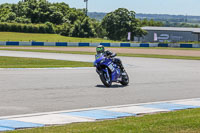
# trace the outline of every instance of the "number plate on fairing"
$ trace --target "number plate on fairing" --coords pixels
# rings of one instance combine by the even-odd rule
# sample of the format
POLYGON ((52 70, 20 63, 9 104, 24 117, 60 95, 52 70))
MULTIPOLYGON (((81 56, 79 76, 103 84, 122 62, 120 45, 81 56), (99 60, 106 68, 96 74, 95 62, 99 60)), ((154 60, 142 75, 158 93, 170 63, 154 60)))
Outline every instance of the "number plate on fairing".
POLYGON ((115 69, 112 64, 112 63, 108 66, 109 68, 112 72, 115 70, 115 69))

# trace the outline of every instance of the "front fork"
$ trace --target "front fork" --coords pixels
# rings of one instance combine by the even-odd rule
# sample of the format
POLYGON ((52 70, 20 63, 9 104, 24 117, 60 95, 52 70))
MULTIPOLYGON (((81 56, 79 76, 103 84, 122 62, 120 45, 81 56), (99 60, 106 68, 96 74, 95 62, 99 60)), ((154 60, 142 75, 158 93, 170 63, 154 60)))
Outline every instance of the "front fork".
POLYGON ((102 75, 102 71, 99 71, 96 67, 96 72, 100 75, 102 75))
POLYGON ((110 77, 109 73, 107 68, 105 68, 108 80, 110 81, 111 80, 110 77))

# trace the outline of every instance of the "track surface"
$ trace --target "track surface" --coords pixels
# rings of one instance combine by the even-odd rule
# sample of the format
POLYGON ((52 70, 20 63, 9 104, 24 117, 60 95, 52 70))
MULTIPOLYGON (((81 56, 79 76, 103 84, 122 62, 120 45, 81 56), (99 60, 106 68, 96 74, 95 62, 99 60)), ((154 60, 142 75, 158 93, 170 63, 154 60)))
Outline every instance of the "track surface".
MULTIPOLYGON (((163 59, 138 58, 121 57, 127 71, 128 71, 130 79, 130 86, 124 87, 118 84, 114 84, 112 88, 105 88, 102 84, 94 68, 80 69, 49 69, 43 70, 37 69, 33 70, 21 69, 0 69, 0 116, 16 115, 34 113, 56 111, 72 109, 79 109, 84 108, 117 105, 130 104, 168 100, 174 100, 192 98, 200 98, 200 61, 163 59)), ((85 61, 93 61, 95 56, 83 55, 72 55, 48 53, 15 52, 1 51, 0 56, 32 57, 54 59, 85 61)))

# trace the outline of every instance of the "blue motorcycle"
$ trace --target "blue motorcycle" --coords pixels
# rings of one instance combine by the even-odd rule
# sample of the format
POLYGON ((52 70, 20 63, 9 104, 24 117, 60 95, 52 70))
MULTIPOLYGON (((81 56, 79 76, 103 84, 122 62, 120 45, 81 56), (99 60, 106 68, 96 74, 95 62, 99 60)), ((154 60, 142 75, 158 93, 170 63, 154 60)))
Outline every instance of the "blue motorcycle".
POLYGON ((103 54, 98 54, 100 55, 96 55, 96 60, 94 62, 94 66, 96 67, 96 71, 99 75, 102 82, 106 87, 110 87, 112 84, 112 82, 115 82, 120 83, 125 86, 128 85, 129 81, 129 78, 127 73, 125 70, 122 74, 122 72, 119 66, 113 62, 113 61, 112 57, 105 57, 105 55, 103 54))

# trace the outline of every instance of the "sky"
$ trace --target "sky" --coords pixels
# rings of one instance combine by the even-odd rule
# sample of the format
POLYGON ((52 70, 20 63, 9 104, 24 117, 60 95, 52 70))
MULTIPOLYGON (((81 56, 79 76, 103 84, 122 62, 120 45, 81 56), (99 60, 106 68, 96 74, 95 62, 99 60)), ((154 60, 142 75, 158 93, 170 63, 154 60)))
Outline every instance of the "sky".
MULTIPOLYGON (((162 14, 181 15, 191 15, 200 16, 200 0, 88 0, 88 8, 89 12, 103 12, 107 13, 115 10, 119 8, 127 8, 127 9, 135 11, 137 13, 143 13, 158 14, 162 14)), ((85 5, 84 0, 47 0, 50 2, 64 2, 68 4, 69 4, 70 7, 81 8, 85 8, 85 5)), ((5 3, 16 3, 20 0, 0 0, 0 4, 5 3)))

